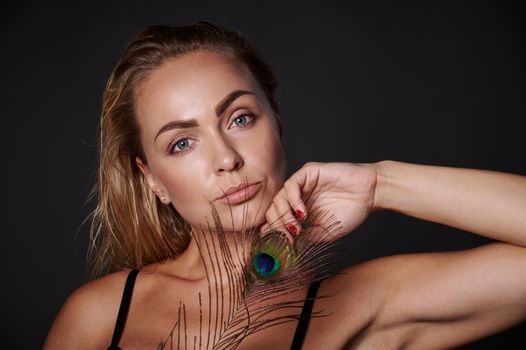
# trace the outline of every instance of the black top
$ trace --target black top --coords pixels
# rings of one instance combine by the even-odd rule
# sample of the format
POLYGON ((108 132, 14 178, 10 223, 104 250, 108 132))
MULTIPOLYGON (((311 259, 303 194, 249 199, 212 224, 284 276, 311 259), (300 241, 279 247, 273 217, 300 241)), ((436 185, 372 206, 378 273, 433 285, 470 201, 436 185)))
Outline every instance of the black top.
POLYGON ((118 346, 118 344, 122 335, 128 312, 134 286, 137 275, 139 271, 137 270, 131 270, 127 278, 116 322, 113 335, 111 344, 108 350, 121 350, 118 346))
POLYGON ((300 318, 296 329, 291 347, 291 350, 300 350, 302 346, 308 327, 311 316, 312 309, 314 304, 317 293, 321 283, 321 281, 318 281, 310 285, 302 310, 300 318))
MULTIPOLYGON (((125 324, 131 300, 133 290, 136 278, 139 271, 137 270, 131 270, 127 278, 116 322, 111 344, 107 350, 121 350, 118 346, 125 324)), ((309 288, 302 310, 301 314, 294 336, 291 347, 291 350, 300 350, 302 346, 306 333, 310 319, 313 306, 321 281, 319 281, 312 284, 309 288)))

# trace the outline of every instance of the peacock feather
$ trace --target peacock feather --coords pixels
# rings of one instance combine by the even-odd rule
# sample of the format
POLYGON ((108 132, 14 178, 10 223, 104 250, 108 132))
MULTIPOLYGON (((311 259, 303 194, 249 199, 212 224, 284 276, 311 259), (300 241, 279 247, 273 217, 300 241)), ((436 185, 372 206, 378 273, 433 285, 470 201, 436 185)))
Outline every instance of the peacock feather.
MULTIPOLYGON (((187 327, 187 308, 184 302, 180 303, 175 323, 168 336, 159 344, 158 349, 236 349, 243 339, 261 330, 287 322, 295 321, 299 318, 304 300, 286 297, 329 276, 332 271, 331 258, 335 252, 336 242, 326 239, 342 228, 337 220, 326 211, 311 212, 308 207, 309 218, 301 223, 301 233, 292 245, 278 228, 277 222, 265 232, 258 232, 257 227, 243 228, 234 236, 234 244, 228 240, 216 208, 210 202, 211 212, 214 223, 214 231, 209 225, 200 227, 199 234, 194 233, 201 257, 206 268, 208 290, 197 295, 199 310, 199 329, 196 335, 190 338, 187 327)), ((322 316, 321 311, 314 311, 312 316, 322 316)))

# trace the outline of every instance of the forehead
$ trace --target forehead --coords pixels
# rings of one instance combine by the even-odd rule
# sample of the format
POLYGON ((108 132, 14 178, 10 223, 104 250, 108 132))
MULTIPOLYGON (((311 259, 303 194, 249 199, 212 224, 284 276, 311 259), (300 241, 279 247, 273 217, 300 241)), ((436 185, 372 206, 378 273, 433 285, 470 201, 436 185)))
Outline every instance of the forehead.
POLYGON ((149 120, 161 117, 165 118, 169 116, 173 119, 195 118, 202 114, 209 112, 227 95, 234 90, 243 90, 254 91, 259 98, 263 92, 244 63, 226 54, 204 51, 196 51, 170 59, 165 62, 145 79, 140 86, 136 98, 135 106, 140 125, 145 123, 145 118, 149 120))

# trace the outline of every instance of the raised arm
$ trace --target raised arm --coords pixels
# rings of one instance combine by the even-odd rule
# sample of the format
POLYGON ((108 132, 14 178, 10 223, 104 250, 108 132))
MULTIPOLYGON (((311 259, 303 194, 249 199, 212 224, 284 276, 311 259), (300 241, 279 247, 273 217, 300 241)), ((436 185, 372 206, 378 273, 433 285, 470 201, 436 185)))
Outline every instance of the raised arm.
MULTIPOLYGON (((374 164, 327 163, 308 163, 288 179, 267 213, 267 222, 281 221, 285 227, 295 220, 289 209, 326 209, 335 214, 342 223, 342 234, 353 231, 372 211, 385 209, 470 231, 502 242, 460 252, 404 255, 382 258, 351 268, 348 276, 350 285, 367 291, 371 305, 367 309, 374 310, 373 320, 366 334, 378 344, 387 339, 390 347, 402 343, 406 348, 441 349, 454 347, 496 332, 526 319, 526 177, 489 171, 406 164, 392 161, 384 161, 374 164), (286 213, 276 220, 275 213, 286 213)), ((334 299, 338 306, 334 317, 342 321, 351 315, 356 298, 347 293, 346 281, 334 290, 340 291, 334 299)), ((336 322, 343 325, 351 322, 336 322)))
POLYGON ((511 326, 526 318, 526 239, 526 177, 489 171, 408 164, 390 161, 375 164, 377 171, 377 182, 374 208, 392 210, 415 217, 451 226, 507 243, 494 244, 461 252, 411 255, 385 258, 375 263, 388 269, 382 269, 385 285, 392 289, 378 318, 377 332, 398 332, 399 337, 405 341, 408 348, 449 348, 461 345, 511 326))
POLYGON ((478 234, 497 240, 526 247, 526 177, 522 176, 491 171, 420 165, 410 164, 391 161, 383 161, 375 165, 377 172, 377 182, 374 208, 393 210, 411 216, 447 225, 478 234))

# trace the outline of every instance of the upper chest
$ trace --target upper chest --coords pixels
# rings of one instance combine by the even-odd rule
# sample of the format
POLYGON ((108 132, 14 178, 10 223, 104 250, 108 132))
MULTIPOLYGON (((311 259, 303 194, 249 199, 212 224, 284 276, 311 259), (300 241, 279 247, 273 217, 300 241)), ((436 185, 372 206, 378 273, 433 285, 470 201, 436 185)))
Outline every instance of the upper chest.
POLYGON ((227 349, 232 348, 245 349, 269 348, 284 349, 290 346, 306 294, 306 289, 300 289, 279 294, 277 297, 256 294, 240 295, 237 290, 212 285, 184 284, 158 286, 154 288, 138 285, 132 299, 122 338, 119 344, 122 349, 142 349, 146 348, 181 349, 227 349))
MULTIPOLYGON (((307 290, 303 289, 291 292, 274 299, 259 296, 263 301, 252 305, 236 302, 236 296, 227 289, 211 287, 207 285, 158 285, 154 288, 141 288, 140 283, 133 296, 123 335, 119 344, 122 349, 143 349, 147 348, 168 349, 226 349, 230 348, 245 349, 289 349, 298 323, 297 319, 304 305, 307 290)), ((347 348, 349 340, 364 334, 372 318, 370 300, 351 293, 334 293, 334 284, 324 282, 327 287, 322 284, 313 308, 313 314, 305 337, 303 349, 337 348, 347 348)))

